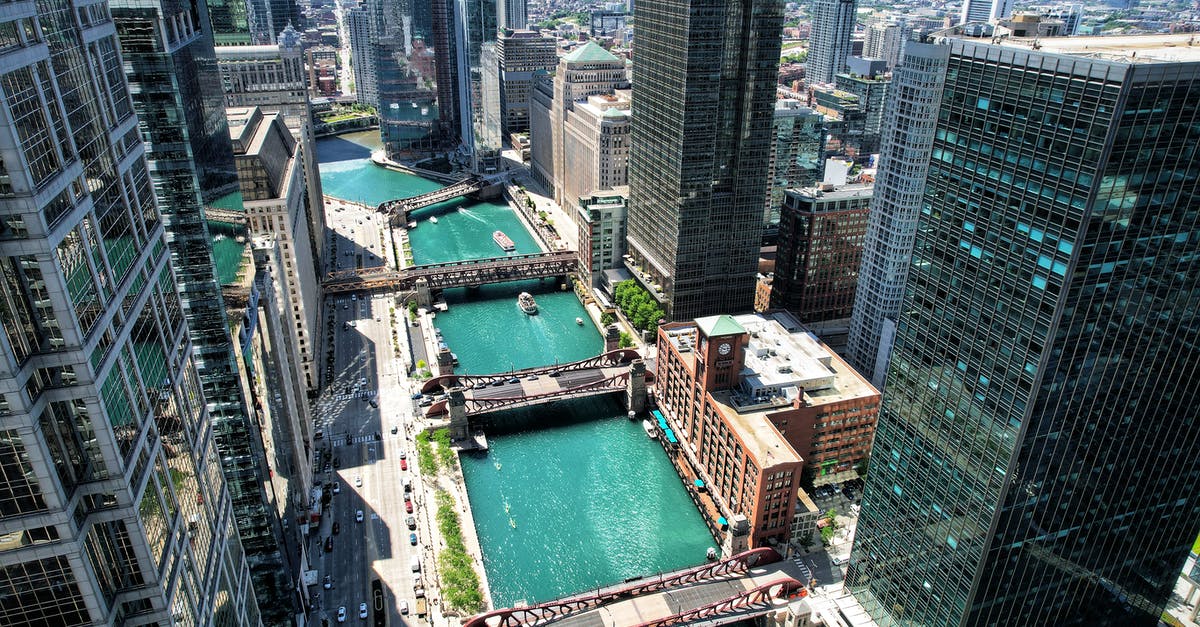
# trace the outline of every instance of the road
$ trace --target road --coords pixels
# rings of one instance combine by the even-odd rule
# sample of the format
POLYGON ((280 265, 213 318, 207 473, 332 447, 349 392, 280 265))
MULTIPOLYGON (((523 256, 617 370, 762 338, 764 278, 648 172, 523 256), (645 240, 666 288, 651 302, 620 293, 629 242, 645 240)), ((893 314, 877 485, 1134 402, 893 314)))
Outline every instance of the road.
MULTIPOLYGON (((411 545, 401 478, 415 479, 415 459, 401 460, 412 451, 409 428, 413 416, 405 359, 395 358, 391 326, 393 299, 386 295, 345 294, 330 298, 326 304, 334 335, 331 383, 318 400, 314 414, 315 429, 323 434, 317 446, 321 469, 313 483, 337 483, 340 489, 326 510, 318 533, 310 540, 319 582, 327 575, 332 578, 332 589, 315 588, 322 594, 315 616, 335 625, 338 607, 346 607, 347 623, 360 624, 359 603, 368 603, 369 624, 373 624, 371 580, 380 579, 385 590, 387 625, 401 625, 398 607, 402 599, 413 607, 412 557, 425 547, 411 545), (322 544, 332 537, 332 551, 325 552, 322 544), (357 511, 363 511, 363 522, 356 522, 357 511), (339 534, 332 534, 332 524, 339 525, 339 534)), ((327 219, 331 233, 326 247, 334 269, 381 266, 387 263, 386 223, 374 212, 327 202, 327 219)), ((407 334, 399 333, 401 353, 407 355, 407 334)), ((423 508, 422 495, 416 492, 414 507, 423 508)), ((402 310, 396 307, 396 320, 403 325, 402 310)), ((404 624, 420 624, 410 614, 404 624)))

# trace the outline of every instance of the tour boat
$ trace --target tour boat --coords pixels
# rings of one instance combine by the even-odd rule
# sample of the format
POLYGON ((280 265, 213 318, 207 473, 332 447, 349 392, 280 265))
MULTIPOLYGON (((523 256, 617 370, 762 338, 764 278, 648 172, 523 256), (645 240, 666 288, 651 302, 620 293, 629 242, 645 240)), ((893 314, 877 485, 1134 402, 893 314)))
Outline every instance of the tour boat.
POLYGON ((648 420, 643 420, 642 423, 643 428, 650 439, 657 439, 657 434, 654 427, 653 423, 648 420))
POLYGON ((518 304, 520 308, 525 314, 532 315, 538 313, 538 307, 532 295, 527 292, 521 292, 518 298, 518 304))
POLYGON ((438 222, 438 218, 435 216, 430 218, 430 222, 434 224, 437 224, 438 222))
POLYGON ((493 233, 493 241, 506 252, 510 252, 515 250, 515 244, 503 231, 497 230, 493 233))
POLYGON ((715 547, 709 547, 707 550, 707 554, 706 556, 708 560, 716 560, 718 557, 718 553, 715 547))
POLYGON ((578 325, 582 326, 584 323, 583 319, 581 317, 577 317, 575 320, 577 325, 578 325))

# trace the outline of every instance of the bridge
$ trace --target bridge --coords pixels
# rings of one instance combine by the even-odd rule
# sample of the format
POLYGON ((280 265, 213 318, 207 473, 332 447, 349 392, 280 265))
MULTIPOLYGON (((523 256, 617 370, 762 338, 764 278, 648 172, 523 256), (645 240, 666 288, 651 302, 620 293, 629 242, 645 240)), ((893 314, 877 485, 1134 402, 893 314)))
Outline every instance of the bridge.
POLYGON ((412 211, 467 195, 477 193, 495 184, 486 178, 477 176, 471 176, 438 190, 412 197, 382 202, 378 207, 378 211, 393 217, 401 217, 406 222, 412 211))
POLYGON ((570 250, 549 253, 538 253, 413 266, 399 271, 384 267, 342 271, 329 274, 323 284, 327 293, 333 294, 357 291, 387 290, 391 291, 422 290, 430 291, 458 287, 475 287, 492 283, 570 275, 578 270, 577 254, 570 250))
POLYGON ((205 207, 205 216, 207 220, 237 225, 246 225, 248 221, 245 211, 205 207))
POLYGON ((747 551, 713 563, 652 578, 643 578, 591 592, 527 607, 499 609, 472 617, 463 627, 530 627, 551 624, 571 626, 617 625, 647 627, 662 627, 699 622, 715 625, 739 621, 779 609, 794 599, 806 597, 808 590, 788 572, 788 565, 774 549, 765 547, 747 551))

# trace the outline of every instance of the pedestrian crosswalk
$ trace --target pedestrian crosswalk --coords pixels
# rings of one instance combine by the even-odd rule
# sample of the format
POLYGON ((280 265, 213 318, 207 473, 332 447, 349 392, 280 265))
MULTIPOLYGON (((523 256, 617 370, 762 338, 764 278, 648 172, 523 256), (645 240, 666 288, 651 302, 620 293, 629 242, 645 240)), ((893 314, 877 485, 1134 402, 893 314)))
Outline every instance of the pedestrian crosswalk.
POLYGON ((345 394, 334 395, 331 397, 333 401, 342 401, 366 398, 373 398, 377 395, 377 391, 373 390, 363 390, 361 391, 345 394))
POLYGON ((800 556, 796 556, 793 561, 799 569, 803 577, 802 581, 807 582, 813 580, 813 575, 806 561, 800 556))

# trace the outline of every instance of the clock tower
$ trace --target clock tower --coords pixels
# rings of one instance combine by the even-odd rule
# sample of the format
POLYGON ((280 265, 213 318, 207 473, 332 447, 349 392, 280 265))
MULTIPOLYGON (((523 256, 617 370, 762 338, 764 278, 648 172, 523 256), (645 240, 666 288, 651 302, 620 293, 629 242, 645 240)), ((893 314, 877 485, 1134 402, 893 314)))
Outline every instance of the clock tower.
POLYGON ((740 374, 744 361, 743 349, 748 341, 748 332, 730 315, 721 315, 696 319, 698 334, 698 361, 697 378, 706 390, 726 389, 736 387, 740 384, 740 374))

